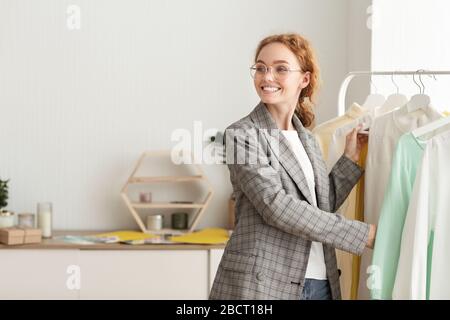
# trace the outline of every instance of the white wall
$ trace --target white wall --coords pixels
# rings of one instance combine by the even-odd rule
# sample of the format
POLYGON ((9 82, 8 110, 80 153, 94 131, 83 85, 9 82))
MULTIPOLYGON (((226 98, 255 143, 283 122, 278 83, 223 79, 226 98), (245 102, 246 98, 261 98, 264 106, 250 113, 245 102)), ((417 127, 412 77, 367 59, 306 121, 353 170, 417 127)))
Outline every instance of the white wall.
MULTIPOLYGON (((281 32, 299 32, 311 40, 318 54, 324 81, 317 109, 318 123, 336 115, 336 104, 339 85, 349 68, 349 13, 354 1, 340 0, 283 0, 275 2, 264 0, 189 0, 152 1, 98 0, 0 0, 0 177, 11 179, 9 209, 17 212, 34 211, 38 201, 52 201, 55 208, 54 224, 56 229, 107 229, 135 227, 134 221, 121 200, 119 193, 140 154, 145 150, 169 149, 177 143, 170 141, 171 133, 179 127, 193 131, 193 120, 202 121, 203 129, 216 128, 220 130, 249 113, 258 102, 248 70, 258 41, 266 35, 281 32), (68 30, 66 9, 71 3, 81 7, 81 30, 68 30)), ((231 189, 227 168, 219 165, 203 165, 215 189, 215 196, 199 226, 227 226, 227 202, 231 189)))
MULTIPOLYGON (((395 1, 375 0, 373 49, 372 65, 375 70, 416 70, 420 69, 433 70, 450 70, 450 42, 445 40, 450 39, 450 22, 448 18, 450 7, 449 1, 443 0, 431 0, 427 1, 413 0, 399 0, 395 1)), ((437 109, 442 111, 450 109, 448 103, 450 96, 448 90, 450 83, 450 75, 436 76, 436 80, 424 75, 422 79, 426 89, 425 93, 430 95, 432 105, 437 109)), ((411 76, 395 76, 394 81, 399 87, 400 92, 409 97, 420 92, 419 89, 414 83, 411 76)), ((376 77, 375 81, 381 93, 388 95, 396 91, 390 77, 376 77)), ((416 80, 419 83, 419 77, 415 76, 416 80)))

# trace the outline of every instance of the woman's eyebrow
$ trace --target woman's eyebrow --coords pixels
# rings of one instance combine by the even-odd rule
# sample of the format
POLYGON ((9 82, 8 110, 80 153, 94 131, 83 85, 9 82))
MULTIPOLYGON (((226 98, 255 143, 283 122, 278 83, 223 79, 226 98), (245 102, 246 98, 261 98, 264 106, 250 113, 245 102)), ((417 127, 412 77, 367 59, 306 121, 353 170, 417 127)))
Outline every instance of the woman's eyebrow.
MULTIPOLYGON (((284 60, 277 60, 273 62, 274 64, 279 63, 284 63, 289 64, 289 62, 284 60)), ((265 62, 261 60, 258 60, 255 62, 260 63, 266 64, 265 62)))

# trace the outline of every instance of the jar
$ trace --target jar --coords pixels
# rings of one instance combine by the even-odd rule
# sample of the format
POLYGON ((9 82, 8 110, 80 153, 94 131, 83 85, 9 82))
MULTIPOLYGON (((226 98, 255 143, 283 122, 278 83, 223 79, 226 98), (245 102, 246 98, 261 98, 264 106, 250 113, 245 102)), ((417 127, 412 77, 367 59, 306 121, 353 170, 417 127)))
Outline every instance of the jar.
POLYGON ((141 203, 151 203, 152 201, 152 193, 150 192, 140 192, 139 197, 141 203))
POLYGON ((52 234, 52 203, 48 202, 41 202, 43 203, 38 203, 37 207, 38 227, 39 228, 41 229, 43 238, 51 238, 52 234))
POLYGON ((18 225, 19 227, 30 228, 34 228, 35 226, 35 215, 31 213, 20 213, 22 214, 18 214, 18 225))
POLYGON ((0 211, 0 228, 6 228, 13 227, 14 225, 14 213, 10 211, 9 211, 4 210, 0 211))
POLYGON ((179 212, 177 213, 173 213, 171 217, 172 230, 173 229, 183 230, 188 228, 188 214, 183 212, 179 212))
POLYGON ((147 216, 147 229, 150 230, 161 230, 163 225, 163 216, 161 215, 151 215, 147 216))

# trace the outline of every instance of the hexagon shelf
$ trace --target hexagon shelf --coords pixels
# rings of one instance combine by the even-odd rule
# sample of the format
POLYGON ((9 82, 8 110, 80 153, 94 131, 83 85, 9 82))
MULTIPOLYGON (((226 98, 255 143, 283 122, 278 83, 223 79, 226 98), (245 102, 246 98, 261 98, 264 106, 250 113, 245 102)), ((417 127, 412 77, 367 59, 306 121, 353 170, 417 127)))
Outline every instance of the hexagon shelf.
POLYGON ((213 193, 212 187, 210 183, 199 166, 195 164, 191 164, 197 171, 197 175, 179 176, 136 176, 137 171, 142 165, 144 161, 147 157, 170 157, 170 151, 147 151, 142 154, 121 192, 121 195, 127 207, 139 226, 142 232, 161 235, 168 234, 182 234, 194 231, 195 228, 200 218, 204 212, 212 197, 213 193), (128 187, 132 184, 148 184, 164 182, 171 183, 182 183, 197 182, 205 182, 208 187, 208 192, 204 201, 200 203, 182 203, 183 201, 161 202, 137 203, 130 200, 128 193, 128 187), (138 212, 138 209, 153 209, 151 208, 170 209, 192 209, 199 209, 190 220, 191 222, 186 230, 171 229, 153 230, 147 230, 146 226, 143 222, 138 212))

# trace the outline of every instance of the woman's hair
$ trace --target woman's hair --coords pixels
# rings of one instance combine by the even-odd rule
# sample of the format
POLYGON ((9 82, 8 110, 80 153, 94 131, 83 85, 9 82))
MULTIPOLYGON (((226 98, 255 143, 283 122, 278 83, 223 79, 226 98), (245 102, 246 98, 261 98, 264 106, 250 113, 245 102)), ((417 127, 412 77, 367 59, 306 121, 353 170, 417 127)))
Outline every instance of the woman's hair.
POLYGON ((315 118, 312 108, 315 103, 315 98, 320 84, 319 69, 315 54, 308 40, 298 34, 280 34, 266 37, 258 45, 255 56, 255 63, 262 48, 271 43, 279 43, 283 44, 292 51, 297 58, 303 72, 310 72, 310 82, 307 87, 303 88, 299 97, 295 112, 305 127, 311 126, 315 118))

